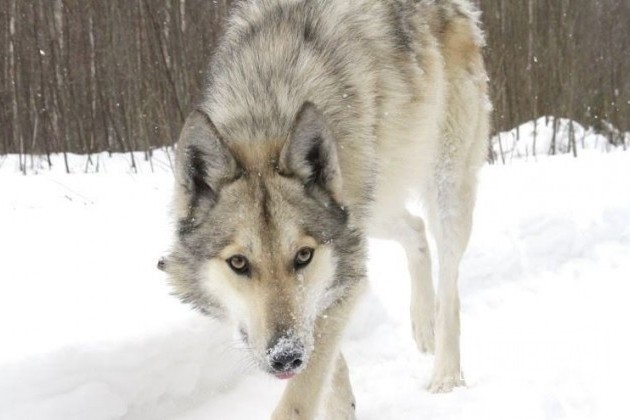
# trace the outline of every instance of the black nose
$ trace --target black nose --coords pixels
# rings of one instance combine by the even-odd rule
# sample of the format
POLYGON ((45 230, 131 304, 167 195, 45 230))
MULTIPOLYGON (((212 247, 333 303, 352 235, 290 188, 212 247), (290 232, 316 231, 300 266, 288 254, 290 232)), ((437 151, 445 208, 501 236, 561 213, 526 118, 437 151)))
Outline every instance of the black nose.
POLYGON ((303 363, 303 352, 299 349, 294 349, 290 350, 284 350, 273 355, 270 359, 271 367, 277 372, 283 372, 295 370, 299 368, 303 363))
POLYGON ((298 369, 304 364, 305 356, 304 346, 299 338, 284 334, 275 337, 271 340, 267 349, 267 357, 270 368, 276 373, 280 373, 291 372, 298 369))

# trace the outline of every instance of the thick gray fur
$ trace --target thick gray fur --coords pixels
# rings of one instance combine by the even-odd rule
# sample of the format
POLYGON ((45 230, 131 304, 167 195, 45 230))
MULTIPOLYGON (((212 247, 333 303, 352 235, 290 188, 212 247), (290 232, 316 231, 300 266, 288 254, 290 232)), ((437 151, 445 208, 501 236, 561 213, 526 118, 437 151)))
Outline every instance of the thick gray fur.
POLYGON ((226 32, 212 59, 201 101, 186 121, 178 145, 174 214, 178 229, 171 254, 162 266, 169 273, 175 294, 201 311, 230 323, 240 332, 253 360, 262 369, 274 374, 268 355, 286 350, 272 347, 279 340, 300 350, 301 363, 272 416, 274 420, 313 419, 319 414, 331 419, 353 419, 355 407, 346 364, 338 345, 348 317, 365 283, 366 236, 399 240, 405 250, 412 280, 411 313, 414 337, 420 350, 436 354, 434 373, 428 388, 434 392, 447 392, 464 382, 460 365, 458 276, 460 262, 470 236, 478 170, 484 161, 490 105, 487 95, 487 78, 482 57, 483 35, 478 25, 478 11, 466 0, 254 0, 237 2, 228 20, 226 32), (438 260, 438 290, 434 290, 425 226, 436 242, 434 253, 438 260), (305 248, 314 250, 313 259, 304 268, 295 264, 296 255, 305 248), (229 264, 233 256, 247 258, 247 270, 236 272, 229 264), (422 218, 408 212, 407 205, 418 200, 424 207, 422 218), (337 393, 327 393, 330 386, 336 387, 337 393))

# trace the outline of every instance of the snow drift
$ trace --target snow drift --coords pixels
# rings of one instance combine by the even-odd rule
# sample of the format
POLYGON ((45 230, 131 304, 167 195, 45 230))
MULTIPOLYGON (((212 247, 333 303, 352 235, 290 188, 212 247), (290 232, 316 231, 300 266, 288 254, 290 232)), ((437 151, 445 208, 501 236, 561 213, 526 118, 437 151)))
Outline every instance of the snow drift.
POLYGON ((550 155, 573 153, 573 141, 577 155, 582 151, 593 151, 608 152, 625 149, 630 146, 630 133, 623 133, 604 120, 599 131, 592 127, 585 127, 578 122, 563 118, 545 116, 533 121, 525 123, 509 131, 500 133, 493 137, 491 141, 492 145, 491 150, 493 160, 501 162, 514 159, 542 157, 550 155))

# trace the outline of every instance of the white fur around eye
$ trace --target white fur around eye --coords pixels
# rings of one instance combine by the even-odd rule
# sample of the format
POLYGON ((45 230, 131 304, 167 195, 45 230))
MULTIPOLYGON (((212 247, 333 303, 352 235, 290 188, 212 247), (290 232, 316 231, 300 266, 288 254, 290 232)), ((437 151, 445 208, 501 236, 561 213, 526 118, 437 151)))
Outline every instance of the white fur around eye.
POLYGON ((209 295, 218 300, 221 305, 227 309, 229 318, 236 323, 241 323, 248 318, 249 310, 248 306, 244 297, 235 285, 234 279, 239 276, 223 261, 218 259, 214 259, 207 262, 205 266, 202 270, 205 275, 202 281, 202 286, 209 295))
POLYGON ((336 261, 332 249, 328 246, 321 246, 312 255, 310 263, 307 270, 299 274, 303 282, 302 292, 303 306, 305 310, 306 319, 314 319, 319 313, 324 308, 329 304, 325 303, 329 300, 326 290, 334 281, 336 261))

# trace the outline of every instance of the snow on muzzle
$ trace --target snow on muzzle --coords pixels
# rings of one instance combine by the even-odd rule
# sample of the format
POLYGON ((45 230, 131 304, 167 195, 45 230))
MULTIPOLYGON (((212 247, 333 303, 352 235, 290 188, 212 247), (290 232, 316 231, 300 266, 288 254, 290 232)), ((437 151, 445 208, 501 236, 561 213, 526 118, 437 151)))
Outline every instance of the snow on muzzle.
POLYGON ((306 354, 303 342, 297 337, 290 335, 275 336, 271 341, 266 351, 266 358, 270 373, 280 379, 290 379, 302 370, 306 364, 306 354))

